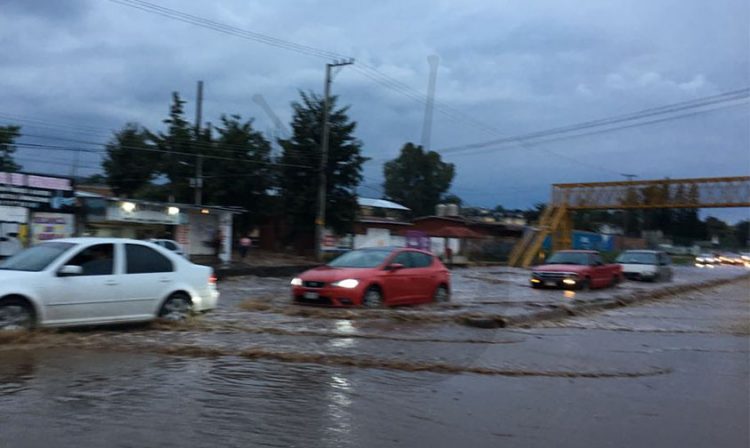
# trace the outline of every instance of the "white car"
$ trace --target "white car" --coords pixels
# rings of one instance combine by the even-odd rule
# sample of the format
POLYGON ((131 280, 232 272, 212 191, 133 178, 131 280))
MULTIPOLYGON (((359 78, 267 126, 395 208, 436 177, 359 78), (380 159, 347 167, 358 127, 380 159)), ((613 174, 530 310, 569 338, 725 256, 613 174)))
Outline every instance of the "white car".
POLYGON ((671 281, 673 276, 670 257, 664 252, 651 250, 627 250, 620 254, 616 261, 622 266, 623 274, 627 279, 634 280, 657 281, 662 280, 671 281))
POLYGON ((0 266, 0 329, 20 329, 38 326, 70 326, 147 321, 160 317, 171 320, 185 319, 191 312, 207 311, 216 307, 219 295, 213 270, 209 267, 197 265, 170 251, 149 242, 116 238, 69 238, 48 241, 29 248, 5 260, 0 266))
POLYGON ((149 241, 153 243, 163 247, 182 256, 187 258, 187 257, 179 243, 175 241, 167 239, 150 239, 149 241))
POLYGON ((698 265, 712 265, 717 264, 719 263, 719 259, 712 254, 710 253, 701 253, 697 258, 696 256, 695 263, 698 265))

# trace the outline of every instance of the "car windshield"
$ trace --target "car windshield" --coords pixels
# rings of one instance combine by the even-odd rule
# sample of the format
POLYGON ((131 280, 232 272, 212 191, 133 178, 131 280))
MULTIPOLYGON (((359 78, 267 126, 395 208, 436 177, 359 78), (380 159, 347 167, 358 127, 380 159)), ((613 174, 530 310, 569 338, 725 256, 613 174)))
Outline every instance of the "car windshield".
POLYGON ((550 257, 546 260, 545 264, 563 264, 584 265, 588 264, 589 257, 587 253, 575 252, 557 252, 550 257))
POLYGON ((657 264, 657 258, 656 254, 652 253, 644 252, 625 252, 618 257, 617 260, 618 263, 636 264, 657 264))
POLYGON ((329 263, 327 266, 341 268, 371 268, 376 267, 383 263, 392 252, 389 250, 353 250, 338 257, 329 263))
POLYGON ((43 243, 29 248, 18 253, 7 259, 0 264, 0 269, 6 270, 25 271, 40 271, 45 269, 50 264, 73 246, 73 243, 52 242, 48 243, 43 243))

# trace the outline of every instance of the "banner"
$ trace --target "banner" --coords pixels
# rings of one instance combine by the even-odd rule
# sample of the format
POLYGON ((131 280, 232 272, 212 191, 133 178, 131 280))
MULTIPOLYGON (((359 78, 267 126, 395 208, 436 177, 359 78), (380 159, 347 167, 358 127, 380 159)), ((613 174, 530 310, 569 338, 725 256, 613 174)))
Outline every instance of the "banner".
POLYGON ((74 215, 68 214, 39 212, 33 214, 31 221, 31 241, 33 245, 43 241, 54 239, 70 237, 74 235, 74 215))

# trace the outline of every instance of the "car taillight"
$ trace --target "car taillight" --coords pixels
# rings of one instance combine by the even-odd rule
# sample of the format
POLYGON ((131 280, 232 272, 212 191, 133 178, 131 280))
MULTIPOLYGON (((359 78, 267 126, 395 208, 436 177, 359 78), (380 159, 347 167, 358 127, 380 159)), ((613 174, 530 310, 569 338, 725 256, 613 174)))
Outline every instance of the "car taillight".
POLYGON ((217 281, 217 276, 213 273, 212 272, 208 280, 210 285, 216 285, 217 281))

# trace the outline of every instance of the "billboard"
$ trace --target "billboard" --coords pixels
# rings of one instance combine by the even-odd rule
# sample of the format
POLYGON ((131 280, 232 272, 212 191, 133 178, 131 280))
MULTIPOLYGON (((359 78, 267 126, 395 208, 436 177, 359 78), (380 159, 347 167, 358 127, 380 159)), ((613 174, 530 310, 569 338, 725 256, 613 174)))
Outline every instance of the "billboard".
POLYGON ((31 241, 33 245, 43 241, 54 239, 70 237, 74 234, 74 215, 68 214, 39 212, 32 215, 31 222, 31 241))
POLYGON ((0 172, 0 206, 19 207, 41 212, 63 212, 72 213, 75 205, 74 187, 72 179, 68 178, 24 173, 14 173, 0 172))

